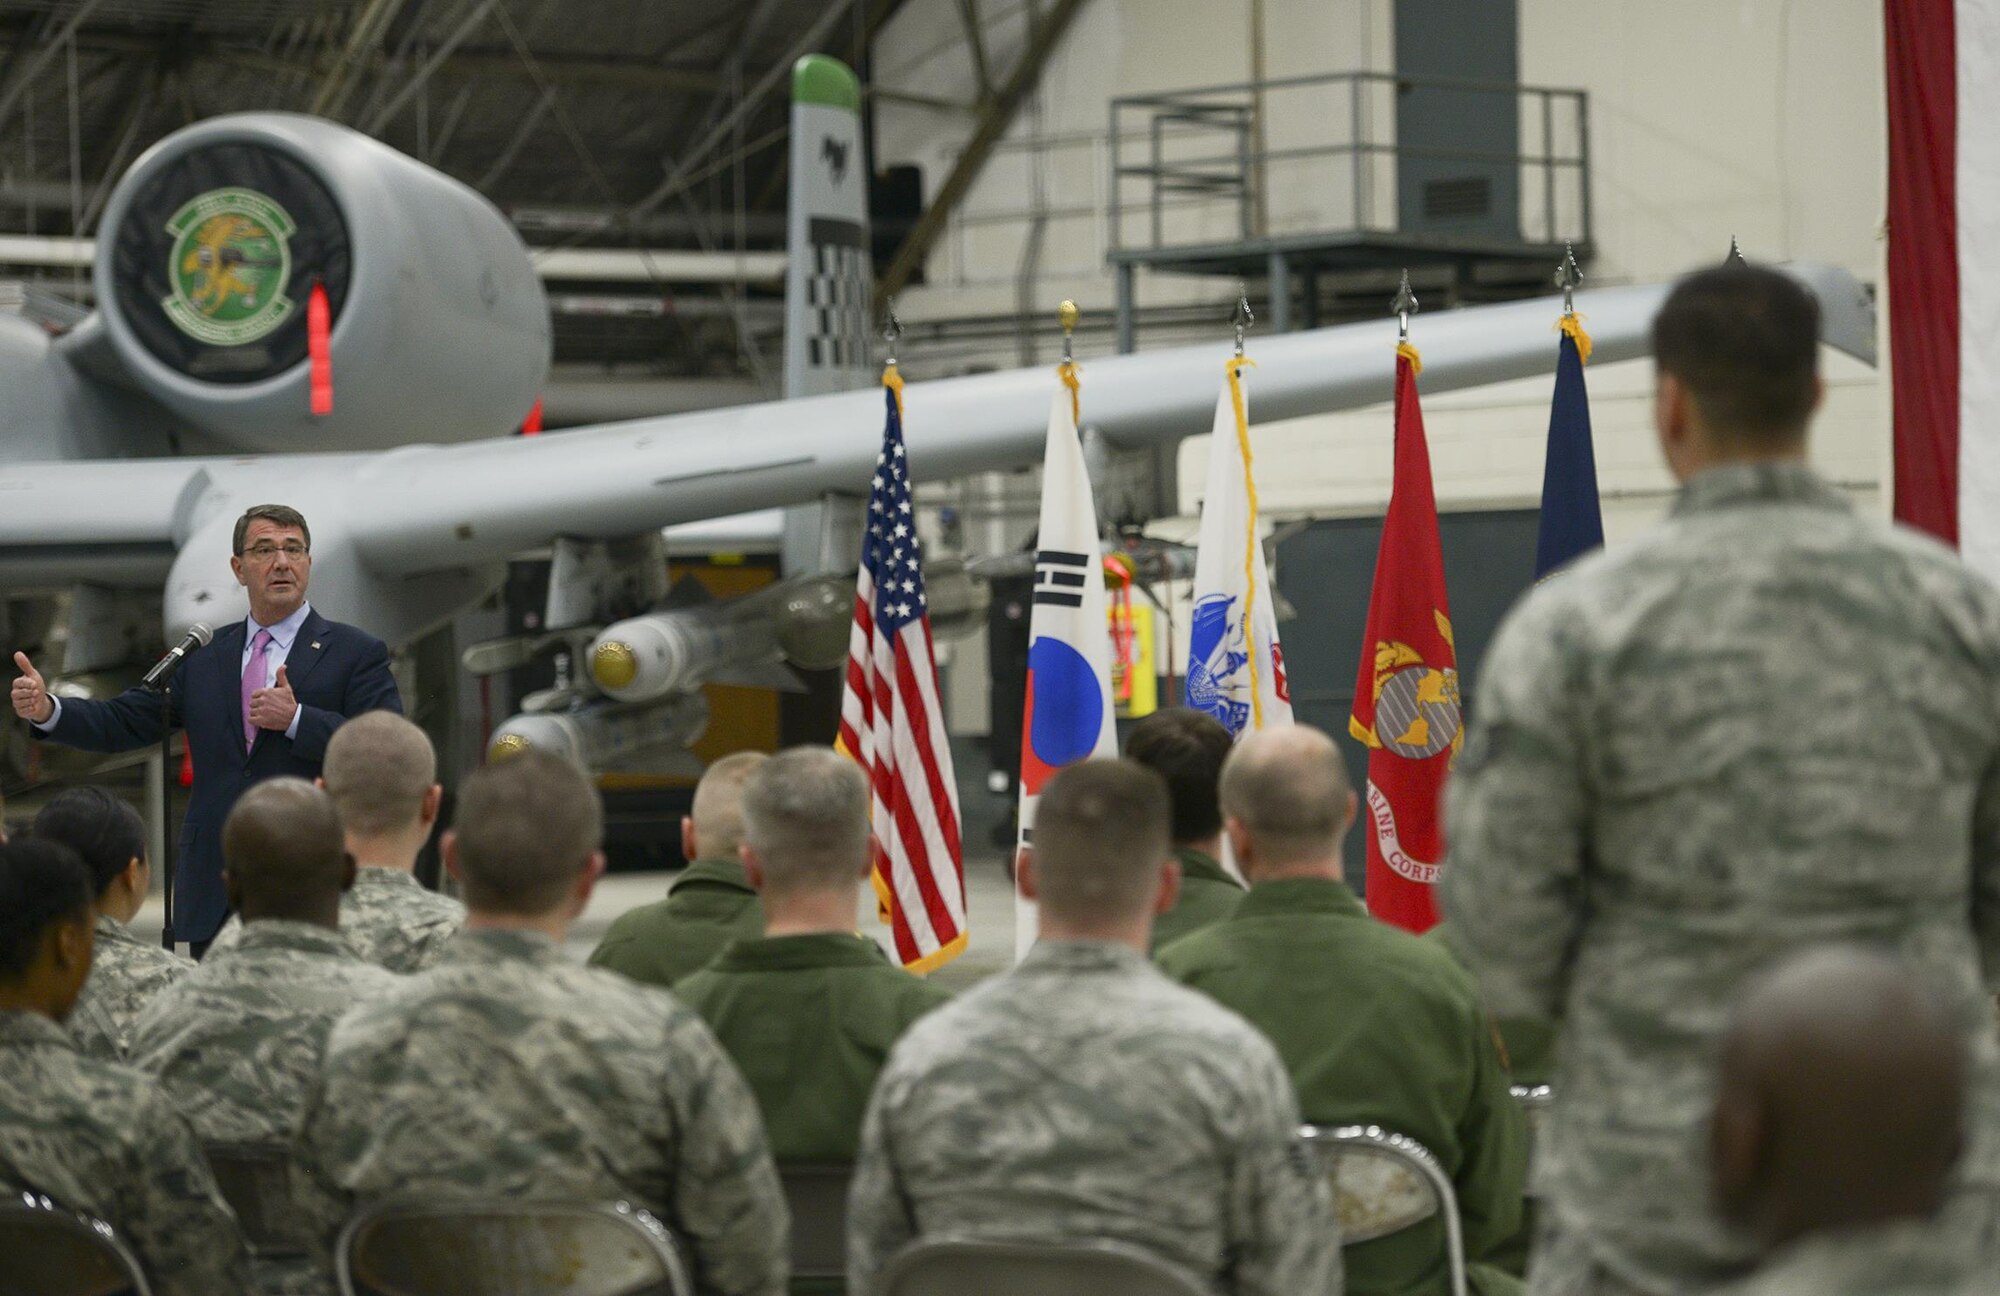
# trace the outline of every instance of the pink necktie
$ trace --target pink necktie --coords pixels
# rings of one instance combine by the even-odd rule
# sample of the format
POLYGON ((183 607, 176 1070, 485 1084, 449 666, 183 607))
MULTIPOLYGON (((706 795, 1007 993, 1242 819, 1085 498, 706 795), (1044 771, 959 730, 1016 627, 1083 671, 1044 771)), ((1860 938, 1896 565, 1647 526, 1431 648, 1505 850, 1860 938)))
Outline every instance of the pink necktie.
POLYGON ((254 692, 267 686, 267 672, 263 655, 273 638, 267 629, 260 628, 252 640, 250 654, 244 667, 241 682, 241 696, 244 738, 246 749, 254 744, 257 731, 250 718, 251 703, 254 692))

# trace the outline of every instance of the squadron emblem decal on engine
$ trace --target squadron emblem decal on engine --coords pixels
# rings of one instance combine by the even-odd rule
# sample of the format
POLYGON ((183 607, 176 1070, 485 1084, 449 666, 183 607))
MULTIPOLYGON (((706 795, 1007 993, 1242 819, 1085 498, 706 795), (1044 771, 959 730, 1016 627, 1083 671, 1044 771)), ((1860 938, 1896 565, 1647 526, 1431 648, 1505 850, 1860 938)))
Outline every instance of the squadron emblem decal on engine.
POLYGON ((285 293, 292 267, 289 241, 297 226, 285 209, 263 194, 233 186, 204 193, 184 204, 166 225, 174 240, 169 254, 168 279, 173 291, 161 304, 179 330, 200 342, 220 346, 246 345, 266 337, 291 315, 296 305, 285 293))

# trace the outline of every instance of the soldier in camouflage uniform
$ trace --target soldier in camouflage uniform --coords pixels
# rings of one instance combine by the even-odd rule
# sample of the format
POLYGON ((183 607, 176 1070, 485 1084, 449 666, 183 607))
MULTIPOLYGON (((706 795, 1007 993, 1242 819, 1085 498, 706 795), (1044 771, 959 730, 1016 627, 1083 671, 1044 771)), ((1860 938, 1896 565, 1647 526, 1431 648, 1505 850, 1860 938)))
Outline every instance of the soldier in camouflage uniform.
MULTIPOLYGON (((1754 1241, 1763 1258, 1756 1274, 1726 1289, 1729 1296, 1936 1296, 1973 1291, 1972 1278, 1932 1223, 1948 1193, 1951 1169, 1961 1153, 1965 1099, 1965 1052, 1949 1010, 1915 983, 1907 966, 1872 953, 1835 947, 1800 955, 1754 983, 1738 1006, 1720 1051, 1719 1092, 1712 1120, 1715 1200, 1722 1216, 1754 1241)), ((2000 1274, 1980 1266, 1981 1291, 2000 1291, 2000 1274)))
MULTIPOLYGON (((1446 793, 1449 860, 1440 885, 1453 939, 1480 973, 1495 1014, 1529 1013, 1561 1021, 1555 1106, 1536 1172, 1546 1208, 1529 1284, 1537 1296, 1676 1292, 1733 1277, 1749 1265, 1749 1248, 1707 1209, 1704 1118, 1714 1093, 1713 1055, 1729 1001, 1747 978, 1802 945, 1838 939, 1889 948, 1952 995, 1986 1095, 1995 1063, 1988 980, 2000 966, 2000 596, 1936 543, 1865 518, 1804 462, 1806 425, 1818 397, 1815 303, 1783 275, 1741 266, 1697 274, 1675 289, 1654 326, 1660 442, 1683 489, 1664 525, 1618 550, 1591 556, 1536 586, 1502 624, 1482 669, 1469 738, 1446 793)), ((1980 1120, 1964 1172, 1967 1245, 1990 1224, 1996 1168, 1990 1118, 1980 1120)))
POLYGON ((1170 835, 1181 874, 1178 896, 1172 908, 1155 919, 1151 940, 1155 955, 1171 942, 1229 917, 1243 897, 1245 888, 1220 863, 1222 822, 1217 796, 1218 779, 1235 741, 1227 728, 1206 713, 1189 708, 1163 708, 1137 722, 1127 736, 1125 756, 1162 776, 1168 786, 1171 808, 1170 835))
MULTIPOLYGON (((377 710, 345 723, 329 741, 319 782, 333 799, 345 830, 347 851, 359 865, 354 883, 340 902, 340 932, 363 960, 397 973, 414 973, 434 963, 465 921, 465 908, 459 901, 424 888, 413 875, 418 855, 431 837, 443 799, 432 744, 420 728, 395 712, 377 710)), ((231 946, 243 936, 241 918, 232 916, 219 933, 210 951, 231 946)))
POLYGON ((243 1242, 188 1125, 150 1080, 132 1069, 84 1055, 58 1023, 73 1005, 90 969, 92 880, 88 869, 67 847, 31 838, 0 847, 0 1196, 34 1194, 105 1221, 137 1256, 158 1296, 235 1296, 248 1290, 243 1242))
POLYGON ((195 968, 191 960, 140 939, 126 926, 146 900, 151 881, 142 820, 129 804, 96 786, 68 789, 50 800, 36 817, 31 835, 63 844, 77 853, 91 870, 98 889, 94 960, 91 975, 67 1025, 85 1053, 108 1060, 126 1060, 133 1025, 152 998, 195 968))
MULTIPOLYGON (((277 778, 259 784, 240 797, 223 830, 224 880, 231 907, 247 920, 241 939, 225 949, 212 948, 196 971, 159 994, 140 1017, 132 1041, 132 1065, 153 1074, 205 1143, 292 1143, 306 1091, 317 1074, 327 1034, 341 1013, 391 991, 402 979, 359 958, 337 930, 342 892, 355 874, 344 849, 341 822, 326 794, 301 779, 277 778)), ((311 1264, 259 1259, 255 1267, 260 1291, 315 1293, 327 1283, 311 1264)))
POLYGON ((322 1077, 308 1101, 300 1140, 302 1160, 332 1196, 305 1196, 317 1239, 330 1248, 348 1211, 393 1195, 626 1201, 655 1213, 686 1245, 698 1290, 733 1296, 779 1296, 786 1289, 788 1216, 752 1093, 699 1017, 665 993, 568 962, 560 944, 602 870, 601 817, 595 790, 569 763, 532 752, 480 770, 463 785, 455 830, 444 838, 445 861, 464 888, 472 916, 437 965, 339 1021, 328 1040, 322 1077))
POLYGON ((1158 776, 1127 761, 1092 760, 1067 768, 1046 785, 1038 810, 1033 853, 1023 853, 1021 886, 1041 904, 1041 940, 1018 966, 924 1017, 897 1043, 870 1102, 849 1202, 849 1291, 869 1293, 896 1251, 922 1237, 1049 1243, 1117 1242, 1150 1253, 1205 1289, 1233 1296, 1314 1296, 1341 1291, 1338 1231, 1324 1174, 1297 1140, 1298 1112, 1290 1082, 1272 1046, 1236 1014, 1169 981, 1146 960, 1151 917, 1173 901, 1166 787, 1158 776))
POLYGON ((725 756, 709 766, 696 788, 690 814, 682 819, 682 849, 689 866, 673 881, 664 900, 631 910, 614 921, 589 959, 590 966, 607 968, 642 983, 668 987, 709 962, 733 941, 756 939, 764 934, 764 914, 737 854, 743 838, 741 801, 746 782, 767 757, 763 753, 745 752, 725 756))

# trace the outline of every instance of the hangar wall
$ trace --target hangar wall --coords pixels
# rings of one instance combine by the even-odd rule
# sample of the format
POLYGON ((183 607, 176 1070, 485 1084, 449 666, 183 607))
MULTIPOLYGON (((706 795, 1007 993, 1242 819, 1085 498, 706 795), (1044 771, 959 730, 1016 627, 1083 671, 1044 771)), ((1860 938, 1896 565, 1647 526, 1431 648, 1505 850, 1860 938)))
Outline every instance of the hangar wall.
MULTIPOLYGON (((1722 256, 1733 234, 1752 258, 1829 260, 1879 283, 1885 144, 1880 6, 1875 0, 1680 0, 1668 6, 1649 0, 1519 0, 1521 77, 1525 83, 1580 87, 1590 94, 1596 259, 1585 271, 1594 285, 1657 280, 1722 256)), ((1031 209, 1033 185, 1044 185, 1049 216, 1029 306, 1045 318, 1063 296, 1103 309, 1113 302, 1101 221, 1089 216, 1107 183, 1100 153, 1073 142, 1035 151, 1024 143, 1103 135, 1111 97, 1240 80, 1251 75, 1249 0, 1090 0, 1052 60, 1038 91, 964 205, 974 220, 931 256, 932 286, 909 290, 900 306, 907 319, 1013 311, 1028 223, 996 216, 1031 209)), ((1549 383, 1536 379, 1430 400, 1426 405, 1440 504, 1444 509, 1532 505, 1539 491, 1549 383)), ((1257 425, 1262 497, 1275 512, 1320 515, 1380 512, 1389 491, 1390 440, 1385 409, 1257 425)), ((1614 541, 1656 518, 1671 487, 1650 440, 1650 365, 1635 361, 1589 371, 1607 529, 1614 541)), ((1391 66, 1393 10, 1390 0, 1265 0, 1265 76, 1391 66)), ((1887 510, 1888 416, 1886 374, 1828 355, 1828 401, 1815 444, 1815 462, 1867 504, 1887 510)), ((875 51, 877 81, 892 89, 963 98, 973 82, 955 0, 913 0, 884 31, 875 51)), ((878 165, 912 161, 924 167, 927 191, 942 180, 970 119, 934 109, 886 102, 877 108, 878 165)), ((1025 39, 1025 5, 984 0, 990 63, 1004 68, 1025 39)), ((1145 301, 1227 301, 1224 281, 1153 277, 1141 287, 1145 301)), ((1184 443, 1181 478, 1184 511, 1197 507, 1205 438, 1184 443)), ((1274 146, 1303 124, 1274 122, 1274 146)))
MULTIPOLYGON (((1519 0, 1521 81, 1589 92, 1596 258, 1585 270, 1591 285, 1655 281, 1722 257, 1733 234, 1751 258, 1833 261, 1880 285, 1885 158, 1881 21, 1878 0, 1596 0, 1519 0)), ((996 367, 1054 359, 1054 304, 1069 296, 1089 310, 1111 308, 1115 284, 1104 262, 1107 104, 1116 96, 1249 80, 1250 0, 1090 0, 928 264, 929 285, 908 290, 898 305, 906 320, 1033 312, 1027 336, 958 362, 996 367), (1028 234, 1039 212, 1044 237, 1033 247, 1028 234)), ((1533 507, 1539 496, 1551 378, 1429 398, 1425 405, 1439 505, 1444 512, 1533 507)), ((1392 422, 1387 407, 1254 426, 1261 500, 1271 518, 1379 515, 1390 490, 1392 422)), ((1652 439, 1650 362, 1596 366, 1588 373, 1607 536, 1613 545, 1659 518, 1673 490, 1652 439)), ((1393 66, 1393 0, 1264 0, 1266 78, 1393 66)), ((1866 507, 1888 511, 1888 375, 1827 352, 1828 397, 1814 443, 1814 462, 1866 507)), ((974 82, 955 0, 910 0, 876 44, 874 77, 890 89, 964 100, 974 82)), ((876 164, 918 163, 932 193, 972 127, 970 115, 878 100, 876 164)), ((953 645, 963 669, 947 670, 954 731, 984 732, 984 646, 953 645)), ((1222 280, 1142 275, 1140 295, 1147 304, 1213 303, 1219 333, 1234 286, 1222 280)), ((1207 451, 1205 436, 1184 442, 1180 460, 1181 519, 1156 525, 1158 533, 1192 540, 1207 451)), ((1024 4, 981 0, 993 66, 1007 67, 1026 37, 1024 4)), ((1273 145, 1311 125, 1273 120, 1273 145)), ((1305 188, 1284 195, 1294 212, 1315 197, 1305 188)))

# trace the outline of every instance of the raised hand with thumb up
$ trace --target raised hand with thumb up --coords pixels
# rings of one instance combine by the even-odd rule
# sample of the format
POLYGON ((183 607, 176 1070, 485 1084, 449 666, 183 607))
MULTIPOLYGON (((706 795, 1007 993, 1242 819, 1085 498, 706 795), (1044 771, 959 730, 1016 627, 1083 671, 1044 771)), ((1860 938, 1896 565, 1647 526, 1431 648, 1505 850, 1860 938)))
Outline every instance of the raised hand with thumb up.
POLYGON ((14 661, 21 673, 13 682, 11 692, 13 708, 16 714, 33 723, 46 723, 54 713, 54 704, 49 695, 45 681, 24 652, 16 651, 14 661))
POLYGON ((279 665, 272 687, 253 691, 249 715, 251 723, 258 728, 283 733, 289 728, 298 706, 288 681, 285 666, 279 665))

